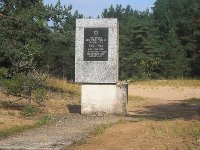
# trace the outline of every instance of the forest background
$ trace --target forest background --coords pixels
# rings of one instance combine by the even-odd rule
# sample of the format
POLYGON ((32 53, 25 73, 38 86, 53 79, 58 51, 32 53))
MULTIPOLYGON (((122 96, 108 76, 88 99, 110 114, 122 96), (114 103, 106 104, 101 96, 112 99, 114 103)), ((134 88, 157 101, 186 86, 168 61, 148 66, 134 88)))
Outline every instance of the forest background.
MULTIPOLYGON (((120 47, 119 51, 120 73, 120 79, 123 80, 131 79, 131 80, 189 78, 200 78, 200 0, 157 0, 152 10, 140 11, 133 10, 129 4, 125 8, 121 5, 112 6, 104 9, 98 18, 118 18, 120 27, 120 47)), ((75 45, 75 24, 76 18, 86 18, 77 11, 72 11, 72 6, 63 6, 59 1, 54 5, 44 5, 43 0, 0 0, 0 79, 11 79, 19 75, 32 72, 36 70, 40 72, 47 73, 59 77, 63 77, 73 81, 75 65, 74 63, 75 45)))

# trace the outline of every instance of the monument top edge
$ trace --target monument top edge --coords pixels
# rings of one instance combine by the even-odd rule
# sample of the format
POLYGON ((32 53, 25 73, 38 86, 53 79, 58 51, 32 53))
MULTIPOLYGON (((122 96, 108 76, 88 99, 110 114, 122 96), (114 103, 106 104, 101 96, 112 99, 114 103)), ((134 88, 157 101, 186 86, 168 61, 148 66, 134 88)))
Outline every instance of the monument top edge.
POLYGON ((90 21, 88 20, 94 21, 107 20, 114 20, 112 21, 117 20, 119 19, 116 18, 78 18, 76 19, 77 21, 81 20, 79 21, 83 20, 90 21))
POLYGON ((76 28, 87 27, 117 27, 118 25, 118 19, 116 18, 109 18, 95 19, 91 18, 93 19, 88 19, 82 18, 84 19, 76 19, 76 28))

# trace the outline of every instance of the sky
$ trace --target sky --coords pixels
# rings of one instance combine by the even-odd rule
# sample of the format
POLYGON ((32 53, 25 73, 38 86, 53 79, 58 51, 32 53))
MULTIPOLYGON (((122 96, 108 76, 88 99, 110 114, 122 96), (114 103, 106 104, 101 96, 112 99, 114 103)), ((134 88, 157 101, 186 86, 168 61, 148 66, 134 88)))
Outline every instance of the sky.
MULTIPOLYGON (((124 7, 128 5, 132 5, 130 6, 135 10, 143 11, 147 9, 147 8, 151 9, 156 0, 59 0, 62 2, 60 3, 67 6, 70 4, 72 5, 73 9, 73 10, 77 10, 86 17, 90 16, 95 18, 96 17, 102 13, 105 8, 109 8, 111 5, 116 6, 116 4, 122 4, 124 7)), ((47 4, 56 4, 57 0, 44 0, 44 3, 47 4)))

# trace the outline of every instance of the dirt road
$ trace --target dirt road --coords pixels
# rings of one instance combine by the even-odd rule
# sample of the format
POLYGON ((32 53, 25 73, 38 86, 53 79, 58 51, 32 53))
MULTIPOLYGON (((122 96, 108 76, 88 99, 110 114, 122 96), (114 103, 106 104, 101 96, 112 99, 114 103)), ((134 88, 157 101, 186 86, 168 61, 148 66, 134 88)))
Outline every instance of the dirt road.
POLYGON ((94 129, 96 125, 103 124, 107 124, 115 122, 119 120, 119 118, 114 116, 102 117, 80 116, 82 115, 76 114, 70 114, 65 117, 67 118, 62 118, 56 123, 49 126, 43 126, 43 127, 28 131, 5 139, 0 141, 0 149, 3 150, 13 149, 22 150, 20 149, 43 150, 59 150, 64 148, 67 147, 75 142, 80 140, 84 138, 94 129))

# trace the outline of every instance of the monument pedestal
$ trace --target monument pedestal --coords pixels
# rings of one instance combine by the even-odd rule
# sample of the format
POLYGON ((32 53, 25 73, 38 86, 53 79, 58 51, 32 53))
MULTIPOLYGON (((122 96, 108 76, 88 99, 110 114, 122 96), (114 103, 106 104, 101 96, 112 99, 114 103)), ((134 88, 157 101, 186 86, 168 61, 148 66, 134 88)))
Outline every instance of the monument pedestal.
POLYGON ((81 114, 92 115, 105 115, 110 114, 121 115, 125 116, 127 113, 127 109, 128 89, 128 84, 120 83, 116 83, 118 84, 84 84, 82 85, 81 106, 81 114))
POLYGON ((117 18, 105 18, 101 19, 76 19, 76 34, 75 67, 75 83, 82 83, 81 102, 81 114, 91 114, 100 116, 107 114, 126 115, 127 111, 126 109, 127 104, 128 92, 128 84, 118 83, 119 57, 119 26, 117 18))

